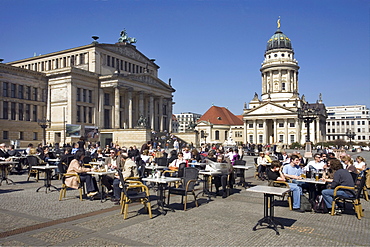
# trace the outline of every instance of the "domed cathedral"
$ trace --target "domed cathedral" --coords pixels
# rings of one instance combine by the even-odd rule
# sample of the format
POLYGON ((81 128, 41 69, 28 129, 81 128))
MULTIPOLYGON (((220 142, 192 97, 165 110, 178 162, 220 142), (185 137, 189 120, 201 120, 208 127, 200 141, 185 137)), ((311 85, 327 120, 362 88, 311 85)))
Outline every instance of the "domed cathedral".
POLYGON ((314 104, 309 104, 305 99, 304 95, 299 96, 298 87, 298 74, 299 68, 292 45, 291 41, 280 29, 280 18, 279 18, 276 32, 268 40, 263 62, 260 70, 262 79, 262 92, 261 97, 256 92, 248 107, 245 102, 243 113, 244 128, 246 133, 244 139, 245 143, 266 144, 272 144, 280 141, 288 145, 297 142, 302 144, 309 140, 314 143, 317 143, 325 140, 326 110, 321 98, 314 104), (310 131, 307 133, 307 126, 304 116, 301 114, 303 109, 314 109, 315 117, 310 119, 310 131))

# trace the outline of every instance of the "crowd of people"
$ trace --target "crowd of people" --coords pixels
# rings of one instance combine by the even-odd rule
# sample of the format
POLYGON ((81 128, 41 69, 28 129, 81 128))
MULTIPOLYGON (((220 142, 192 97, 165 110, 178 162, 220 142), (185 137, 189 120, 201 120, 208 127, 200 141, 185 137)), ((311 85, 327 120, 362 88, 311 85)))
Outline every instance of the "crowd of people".
MULTIPOLYGON (((268 180, 271 185, 273 181, 287 181, 292 192, 293 204, 293 211, 304 212, 301 208, 301 195, 306 191, 310 190, 312 202, 316 197, 321 195, 329 212, 331 211, 334 194, 334 189, 338 186, 345 186, 354 187, 357 177, 367 168, 364 158, 360 156, 352 157, 348 154, 344 152, 339 153, 329 152, 316 153, 311 161, 308 162, 299 152, 294 152, 288 155, 284 150, 281 156, 271 156, 269 151, 259 153, 257 160, 257 168, 259 180, 268 180), (314 176, 314 174, 321 174, 320 180, 324 181, 326 185, 315 185, 301 181, 308 176, 314 176)), ((349 198, 354 196, 354 190, 338 190, 337 194, 349 198)), ((343 210, 343 205, 337 205, 336 212, 340 214, 343 210)))

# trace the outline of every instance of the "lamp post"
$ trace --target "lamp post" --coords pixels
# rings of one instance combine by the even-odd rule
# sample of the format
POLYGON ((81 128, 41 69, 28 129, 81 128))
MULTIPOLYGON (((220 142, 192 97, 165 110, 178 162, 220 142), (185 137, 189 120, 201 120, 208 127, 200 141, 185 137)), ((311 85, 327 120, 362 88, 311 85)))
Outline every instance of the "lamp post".
POLYGON ((352 145, 352 138, 353 140, 356 135, 356 133, 350 129, 347 129, 346 134, 346 135, 350 140, 350 148, 352 145))
POLYGON ((48 128, 50 124, 51 121, 46 119, 47 118, 42 118, 44 119, 38 119, 37 121, 39 125, 43 130, 43 145, 46 145, 46 128, 48 128))
POLYGON ((312 123, 317 117, 320 111, 321 110, 317 107, 318 106, 314 107, 308 104, 303 104, 301 108, 298 108, 297 112, 298 114, 298 118, 302 120, 306 124, 307 130, 306 140, 305 157, 312 157, 312 150, 310 138, 310 123, 312 123))

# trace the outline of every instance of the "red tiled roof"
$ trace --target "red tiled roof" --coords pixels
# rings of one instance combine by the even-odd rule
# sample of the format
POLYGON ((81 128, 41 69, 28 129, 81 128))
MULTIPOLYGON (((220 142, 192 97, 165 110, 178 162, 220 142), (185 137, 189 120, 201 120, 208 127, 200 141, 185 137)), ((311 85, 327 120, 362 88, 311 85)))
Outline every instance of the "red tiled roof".
POLYGON ((197 121, 208 121, 213 124, 224 125, 243 125, 243 120, 242 122, 241 116, 236 116, 232 113, 226 108, 224 107, 213 106, 197 121))

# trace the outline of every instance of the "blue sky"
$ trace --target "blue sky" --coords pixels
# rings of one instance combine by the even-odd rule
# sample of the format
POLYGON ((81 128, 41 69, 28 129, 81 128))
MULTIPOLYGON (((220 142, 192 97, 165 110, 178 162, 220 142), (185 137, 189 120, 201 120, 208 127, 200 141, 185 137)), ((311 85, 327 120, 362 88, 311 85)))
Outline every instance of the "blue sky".
POLYGON ((166 82, 171 78, 173 87, 177 90, 174 94, 174 113, 190 111, 203 114, 213 105, 228 107, 235 115, 241 115, 244 103, 253 99, 254 92, 261 93, 261 77, 259 69, 263 60, 267 41, 277 29, 276 21, 281 15, 281 30, 291 39, 293 48, 300 67, 299 74, 299 94, 304 94, 309 102, 315 102, 321 92, 326 106, 364 104, 370 107, 370 1, 360 0, 325 0, 307 1, 223 0, 184 1, 170 0, 138 0, 134 1, 114 0, 0 0, 0 11, 1 15, 0 56, 6 63, 25 58, 85 45, 92 42, 91 36, 98 35, 101 43, 116 43, 121 30, 126 29, 129 36, 137 38, 137 49, 150 58, 154 58, 159 66, 159 78, 166 82))

